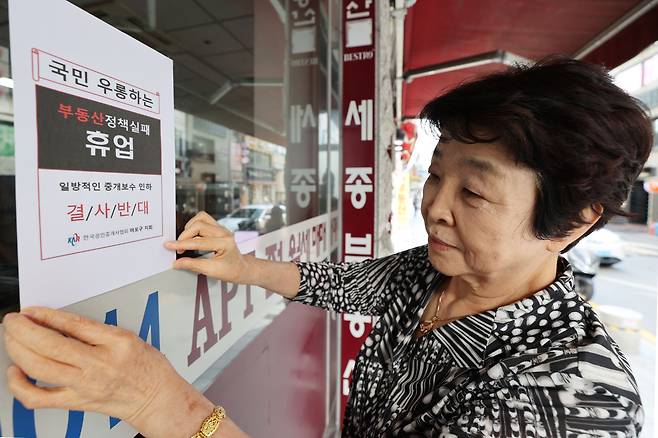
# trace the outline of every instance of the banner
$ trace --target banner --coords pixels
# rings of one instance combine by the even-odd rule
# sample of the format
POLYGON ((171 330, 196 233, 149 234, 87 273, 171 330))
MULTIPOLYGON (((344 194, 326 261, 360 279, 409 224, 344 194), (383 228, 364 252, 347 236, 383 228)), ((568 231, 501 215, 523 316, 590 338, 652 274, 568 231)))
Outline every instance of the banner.
MULTIPOLYGON (((375 207, 375 103, 376 89, 375 38, 375 7, 374 0, 343 0, 343 9, 343 173, 342 227, 343 231, 342 248, 345 261, 354 262, 374 257, 375 207)), ((354 362, 361 346, 372 326, 371 317, 345 314, 342 319, 342 344, 341 348, 342 394, 341 412, 343 413, 349 393, 349 385, 354 362)))

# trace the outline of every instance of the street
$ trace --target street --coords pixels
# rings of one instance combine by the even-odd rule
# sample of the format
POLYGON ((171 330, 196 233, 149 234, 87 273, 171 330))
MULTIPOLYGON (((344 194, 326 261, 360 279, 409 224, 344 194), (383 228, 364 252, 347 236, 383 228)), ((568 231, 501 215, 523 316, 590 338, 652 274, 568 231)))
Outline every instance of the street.
MULTIPOLYGON (((639 387, 645 411, 645 422, 642 436, 654 437, 655 397, 656 334, 656 321, 658 286, 658 236, 649 235, 645 226, 626 224, 610 224, 605 227, 616 233, 623 239, 626 259, 610 267, 602 267, 595 279, 595 291, 592 301, 594 305, 612 305, 624 307, 639 312, 643 317, 641 324, 639 353, 634 354, 626 354, 639 387)), ((615 331, 609 328, 611 335, 615 338, 615 331)))
POLYGON ((625 243, 626 259, 610 267, 602 267, 595 279, 595 292, 592 300, 595 304, 622 306, 639 312, 643 315, 642 324, 644 336, 656 336, 656 321, 658 278, 658 237, 650 235, 646 232, 646 227, 629 225, 609 224, 606 228, 619 234, 625 243))

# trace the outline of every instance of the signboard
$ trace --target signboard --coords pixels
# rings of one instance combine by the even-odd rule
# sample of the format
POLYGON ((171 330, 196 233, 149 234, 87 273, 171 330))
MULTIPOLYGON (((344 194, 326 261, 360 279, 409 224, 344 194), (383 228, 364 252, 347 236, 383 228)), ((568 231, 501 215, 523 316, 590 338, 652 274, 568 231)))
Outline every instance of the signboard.
MULTIPOLYGON (((343 0, 343 185, 342 218, 343 228, 342 251, 345 261, 352 262, 374 257, 375 207, 375 103, 376 89, 375 38, 375 0, 343 0)), ((342 374, 342 395, 341 412, 343 412, 349 393, 349 383, 355 359, 361 346, 372 326, 371 318, 357 315, 343 315, 342 322, 341 370, 342 374)))
POLYGON ((9 4, 14 101, 16 152, 17 222, 20 293, 21 306, 38 305, 60 307, 91 297, 169 269, 175 255, 162 247, 163 242, 175 238, 173 79, 172 61, 64 0, 11 0, 9 4))

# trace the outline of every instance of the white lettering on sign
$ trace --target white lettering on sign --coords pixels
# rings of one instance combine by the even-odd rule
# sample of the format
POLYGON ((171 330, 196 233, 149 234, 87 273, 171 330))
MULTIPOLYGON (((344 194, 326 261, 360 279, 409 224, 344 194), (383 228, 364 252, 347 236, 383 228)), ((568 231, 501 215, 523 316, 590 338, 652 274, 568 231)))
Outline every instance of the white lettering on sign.
POLYGON ((370 6, 372 5, 372 0, 366 0, 364 1, 351 1, 346 5, 345 12, 345 48, 351 48, 369 46, 373 46, 373 20, 371 16, 370 6))
MULTIPOLYGON (((293 19, 293 27, 300 27, 307 26, 315 24, 315 11, 310 6, 310 0, 293 0, 293 3, 300 9, 292 10, 291 14, 293 19)), ((369 1, 373 0, 366 0, 369 1)))
POLYGON ((361 126, 361 140, 365 141, 368 140, 373 140, 373 99, 364 99, 358 105, 356 100, 351 100, 348 107, 345 123, 345 126, 361 126))
POLYGON ((358 12, 360 8, 359 4, 355 1, 352 1, 346 5, 346 16, 347 20, 358 19, 365 18, 370 16, 370 12, 368 10, 372 4, 372 0, 365 0, 363 9, 366 10, 362 12, 358 12))
POLYGON ((373 321, 371 316, 355 314, 344 314, 343 319, 349 322, 349 327, 350 335, 357 339, 362 337, 366 331, 366 324, 369 324, 373 321))
POLYGON ((318 125, 311 104, 304 105, 291 105, 290 112, 290 143, 300 143, 302 140, 302 129, 310 127, 314 128, 318 125))
POLYGON ((303 66, 316 65, 318 64, 318 60, 317 56, 312 58, 302 58, 291 60, 290 65, 294 67, 299 67, 303 66))
POLYGON ((310 0, 293 0, 288 4, 290 13, 289 21, 291 25, 290 36, 291 55, 297 55, 308 53, 316 52, 316 12, 314 8, 317 3, 311 4, 310 0))
POLYGON ((350 262, 362 261, 370 257, 372 253, 372 234, 368 233, 363 237, 358 237, 354 236, 350 233, 345 233, 345 261, 350 262))
POLYGON ((351 194, 350 199, 352 206, 357 209, 361 209, 365 206, 367 198, 366 193, 371 193, 373 190, 373 185, 370 176, 373 172, 373 167, 353 167, 346 169, 347 178, 345 184, 345 191, 351 194))
MULTIPOLYGON (((102 158, 106 158, 107 151, 111 148, 107 146, 109 142, 110 134, 102 132, 98 130, 92 131, 87 129, 87 144, 84 146, 90 150, 90 155, 96 157, 96 153, 98 152, 102 158)), ((133 159, 133 137, 126 137, 122 135, 115 135, 113 138, 113 143, 115 147, 115 157, 121 159, 133 159)))
POLYGON ((296 194, 296 202, 300 208, 307 208, 310 202, 310 193, 316 192, 315 179, 316 168, 305 168, 303 169, 292 169, 292 178, 291 191, 296 194))
POLYGON ((355 359, 350 359, 347 363, 345 368, 343 372, 342 387, 342 392, 345 396, 349 395, 349 380, 355 366, 355 359))
POLYGON ((374 59, 374 51, 372 50, 368 50, 368 51, 348 53, 345 53, 343 57, 344 62, 358 61, 365 60, 369 60, 374 59))

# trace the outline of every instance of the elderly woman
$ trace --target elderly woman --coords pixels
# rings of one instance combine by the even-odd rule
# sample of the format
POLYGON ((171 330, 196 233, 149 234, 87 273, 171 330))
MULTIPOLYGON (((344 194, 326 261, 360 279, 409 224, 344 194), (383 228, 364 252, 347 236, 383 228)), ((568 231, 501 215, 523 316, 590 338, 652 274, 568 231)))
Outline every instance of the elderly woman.
MULTIPOLYGON (((353 264, 271 262, 240 254, 230 233, 204 212, 191 219, 177 241, 166 244, 169 249, 214 251, 213 258, 179 258, 173 266, 229 281, 259 285, 298 302, 327 309, 379 316, 357 359, 343 429, 344 437, 412 436, 612 436, 638 436, 644 417, 637 386, 627 361, 590 306, 575 293, 573 272, 562 254, 590 232, 605 225, 612 216, 625 214, 621 207, 650 152, 652 140, 651 124, 637 102, 614 85, 603 69, 568 59, 551 59, 529 67, 518 67, 463 85, 429 102, 420 117, 441 132, 423 192, 422 208, 429 244, 384 258, 353 264)), ((59 311, 34 308, 5 317, 6 348, 16 364, 7 371, 12 392, 31 407, 49 406, 97 411, 125 419, 148 437, 190 437, 214 406, 175 373, 163 357, 128 332, 59 311), (32 385, 26 375, 56 385, 48 389, 32 385)), ((216 436, 225 438, 245 436, 233 422, 215 415, 210 422, 219 424, 216 436)))

